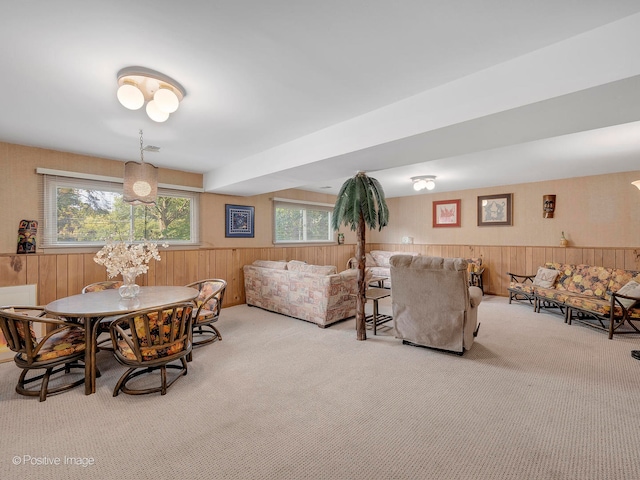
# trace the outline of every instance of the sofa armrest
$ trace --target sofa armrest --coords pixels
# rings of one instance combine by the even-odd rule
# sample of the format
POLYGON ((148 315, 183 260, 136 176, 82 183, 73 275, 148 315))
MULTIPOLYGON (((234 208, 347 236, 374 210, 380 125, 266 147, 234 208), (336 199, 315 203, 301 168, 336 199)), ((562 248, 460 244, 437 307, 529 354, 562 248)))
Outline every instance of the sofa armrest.
POLYGON ((533 275, 523 275, 506 272, 510 277, 511 282, 518 283, 533 283, 533 279, 537 276, 535 274, 533 275))
POLYGON ((479 287, 471 286, 469 288, 469 295, 470 303, 471 307, 477 307, 481 302, 483 297, 483 293, 481 289, 479 287))
POLYGON ((611 294, 611 310, 612 314, 616 305, 620 307, 625 311, 630 309, 636 306, 640 302, 640 298, 633 296, 626 295, 615 292, 606 292, 611 294))

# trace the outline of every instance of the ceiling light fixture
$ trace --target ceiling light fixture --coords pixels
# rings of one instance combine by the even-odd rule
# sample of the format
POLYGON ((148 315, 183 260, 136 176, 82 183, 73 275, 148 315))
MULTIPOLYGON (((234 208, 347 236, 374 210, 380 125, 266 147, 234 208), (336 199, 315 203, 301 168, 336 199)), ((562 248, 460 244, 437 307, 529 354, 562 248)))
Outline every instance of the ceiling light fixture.
POLYGON ((640 191, 640 180, 637 180, 631 183, 633 184, 631 185, 635 185, 640 191))
POLYGON ((125 163, 123 196, 125 202, 135 205, 155 205, 157 196, 157 186, 158 168, 151 164, 144 162, 143 151, 144 151, 143 142, 143 133, 140 129, 140 149, 141 163, 130 161, 125 163))
POLYGON ((412 183, 413 181, 413 186, 414 190, 419 191, 426 189, 429 190, 433 190, 435 187, 435 182, 436 176, 430 175, 426 175, 424 176, 419 176, 411 177, 412 183))
POLYGON ((117 76, 118 82, 117 98, 124 107, 133 110, 138 110, 147 102, 146 109, 147 115, 156 122, 163 122, 167 120, 170 114, 177 110, 181 101, 186 95, 186 91, 178 82, 167 76, 153 70, 142 67, 126 67, 119 71, 117 76))

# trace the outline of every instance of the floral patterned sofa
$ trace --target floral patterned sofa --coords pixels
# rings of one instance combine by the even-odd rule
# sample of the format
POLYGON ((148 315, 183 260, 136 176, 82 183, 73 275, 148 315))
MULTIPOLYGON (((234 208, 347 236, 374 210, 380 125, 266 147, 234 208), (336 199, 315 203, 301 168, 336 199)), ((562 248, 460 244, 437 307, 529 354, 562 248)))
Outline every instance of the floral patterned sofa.
POLYGON ((511 279, 509 289, 509 304, 514 300, 526 300, 533 304, 534 310, 538 312, 543 308, 558 308, 565 316, 565 322, 570 324, 574 318, 589 325, 608 330, 610 339, 616 330, 626 324, 631 327, 626 333, 640 333, 640 272, 635 271, 587 265, 560 264, 550 262, 539 268, 536 275, 520 275, 507 272, 511 279))
POLYGON ((258 260, 243 267, 246 302, 248 306, 254 306, 314 323, 323 328, 338 321, 355 316, 357 285, 357 270, 348 270, 337 274, 336 266, 324 266, 312 265, 297 261, 273 261, 258 260))
MULTIPOLYGON (((416 252, 388 251, 373 250, 370 252, 365 254, 365 267, 369 275, 387 277, 388 279, 383 281, 383 287, 387 288, 391 288, 390 271, 390 258, 394 255, 402 254, 407 255, 416 256, 420 254, 416 252)), ((357 261, 355 257, 351 257, 347 263, 347 269, 357 269, 357 261)))

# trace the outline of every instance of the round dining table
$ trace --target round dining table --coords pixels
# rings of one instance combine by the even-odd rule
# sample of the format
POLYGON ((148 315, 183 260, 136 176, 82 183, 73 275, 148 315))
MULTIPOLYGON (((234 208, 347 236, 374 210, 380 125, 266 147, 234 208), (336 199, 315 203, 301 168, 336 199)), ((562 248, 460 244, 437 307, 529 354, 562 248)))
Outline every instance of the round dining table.
POLYGON ((101 320, 106 317, 117 316, 149 308, 160 308, 166 305, 194 300, 200 294, 197 289, 181 286, 143 286, 136 297, 129 299, 122 298, 117 289, 104 290, 75 295, 58 299, 48 304, 44 308, 47 313, 67 318, 71 321, 77 321, 84 324, 85 330, 85 395, 93 394, 96 390, 96 372, 97 337, 101 320))

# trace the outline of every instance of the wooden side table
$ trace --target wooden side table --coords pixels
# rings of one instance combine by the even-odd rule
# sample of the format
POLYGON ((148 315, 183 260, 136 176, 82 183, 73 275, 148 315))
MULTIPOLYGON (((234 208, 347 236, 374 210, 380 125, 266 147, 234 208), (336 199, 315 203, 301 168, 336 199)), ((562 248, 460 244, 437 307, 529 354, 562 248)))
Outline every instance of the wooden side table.
POLYGON ((470 285, 479 287, 482 291, 483 296, 484 295, 483 280, 482 275, 485 269, 481 267, 478 271, 470 272, 470 285))
POLYGON ((375 275, 369 279, 368 283, 369 285, 373 284, 377 284, 378 287, 381 288, 383 287, 384 281, 389 279, 389 276, 375 275))
POLYGON ((369 287, 366 291, 365 299, 373 301, 373 314, 365 317, 365 323, 372 323, 373 335, 377 335, 377 326, 383 324, 392 320, 392 316, 379 314, 378 305, 378 300, 391 296, 391 290, 383 288, 373 287, 369 287))

